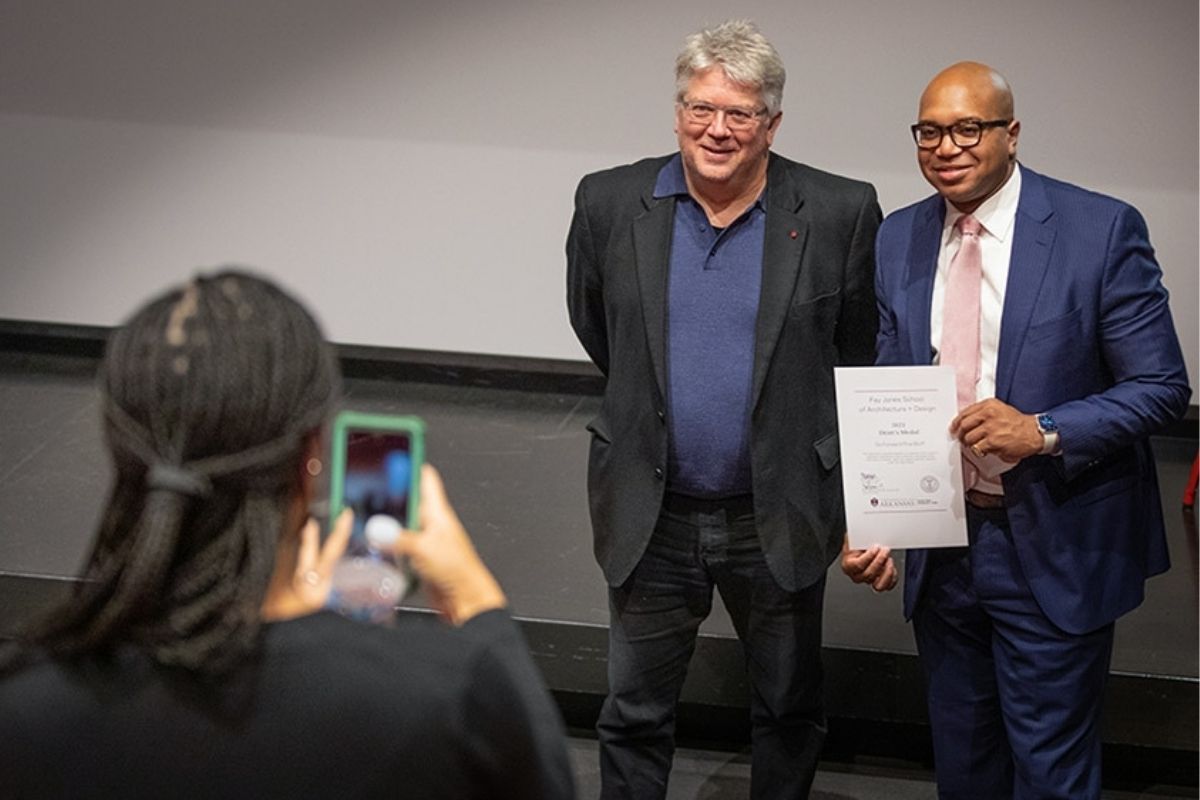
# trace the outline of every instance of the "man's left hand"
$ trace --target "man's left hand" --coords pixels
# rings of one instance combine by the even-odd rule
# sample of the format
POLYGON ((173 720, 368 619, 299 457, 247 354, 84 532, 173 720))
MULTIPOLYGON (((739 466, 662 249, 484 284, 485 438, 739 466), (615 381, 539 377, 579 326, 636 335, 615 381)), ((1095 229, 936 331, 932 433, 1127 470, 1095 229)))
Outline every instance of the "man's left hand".
POLYGON ((1041 452, 1045 438, 1037 425, 1035 415, 1026 414, 995 398, 990 398, 965 407, 951 423, 950 431, 963 445, 968 447, 978 456, 995 455, 1006 462, 1015 463, 1027 457, 1041 452))
POLYGON ((871 586, 877 593, 891 590, 897 585, 898 572, 889 548, 876 545, 864 550, 853 550, 849 548, 848 537, 844 537, 841 558, 841 569, 854 583, 865 583, 871 586))

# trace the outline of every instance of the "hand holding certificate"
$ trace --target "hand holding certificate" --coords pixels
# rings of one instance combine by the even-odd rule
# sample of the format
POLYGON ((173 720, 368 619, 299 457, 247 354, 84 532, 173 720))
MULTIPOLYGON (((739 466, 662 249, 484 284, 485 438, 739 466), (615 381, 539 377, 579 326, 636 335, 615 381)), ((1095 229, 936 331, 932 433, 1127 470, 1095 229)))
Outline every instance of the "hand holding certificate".
POLYGON ((960 446, 948 429, 957 412, 953 370, 948 366, 920 366, 835 368, 842 474, 849 548, 862 549, 877 544, 893 548, 914 548, 964 546, 967 540, 960 446))

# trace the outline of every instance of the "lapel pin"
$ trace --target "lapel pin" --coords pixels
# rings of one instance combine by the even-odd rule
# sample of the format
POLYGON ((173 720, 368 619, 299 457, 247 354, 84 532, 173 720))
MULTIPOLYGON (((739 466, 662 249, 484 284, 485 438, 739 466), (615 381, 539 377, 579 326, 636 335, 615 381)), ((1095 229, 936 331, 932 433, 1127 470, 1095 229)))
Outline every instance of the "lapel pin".
POLYGON ((798 231, 793 229, 789 231, 789 237, 794 240, 798 238, 798 231))

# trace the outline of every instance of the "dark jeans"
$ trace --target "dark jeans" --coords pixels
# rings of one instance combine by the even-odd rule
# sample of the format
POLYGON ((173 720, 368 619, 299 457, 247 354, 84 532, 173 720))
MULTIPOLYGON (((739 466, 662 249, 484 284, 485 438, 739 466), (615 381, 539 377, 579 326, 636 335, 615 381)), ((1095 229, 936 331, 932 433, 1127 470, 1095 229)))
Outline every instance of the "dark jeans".
POLYGON ((668 495, 649 546, 627 582, 610 590, 609 692, 598 721, 603 798, 646 800, 665 797, 673 752, 676 707, 701 622, 710 614, 714 584, 720 591, 743 647, 751 689, 752 755, 751 797, 756 798, 807 798, 825 733, 820 652, 824 579, 796 593, 782 591, 770 574, 757 538, 750 497, 708 502, 668 495))
POLYGON ((1032 800, 1100 798, 1101 788, 1101 702, 1112 651, 1114 625, 1080 635, 1063 632, 1046 618, 1025 579, 1004 510, 968 509, 970 547, 930 551, 926 588, 913 618, 915 638, 928 683, 928 696, 939 798, 946 800, 1032 800))

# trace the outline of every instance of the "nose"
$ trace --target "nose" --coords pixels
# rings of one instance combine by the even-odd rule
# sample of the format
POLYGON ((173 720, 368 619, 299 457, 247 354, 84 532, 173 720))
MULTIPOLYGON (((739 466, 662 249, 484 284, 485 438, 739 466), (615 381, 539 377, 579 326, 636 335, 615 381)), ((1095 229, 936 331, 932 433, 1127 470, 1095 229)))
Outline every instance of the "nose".
POLYGON ((950 132, 944 130, 941 140, 934 151, 941 157, 951 157, 962 151, 962 148, 955 144, 950 132))
POLYGON ((723 138, 728 137, 731 133, 727 125, 726 114, 724 110, 718 109, 715 114, 706 131, 715 138, 723 138))

